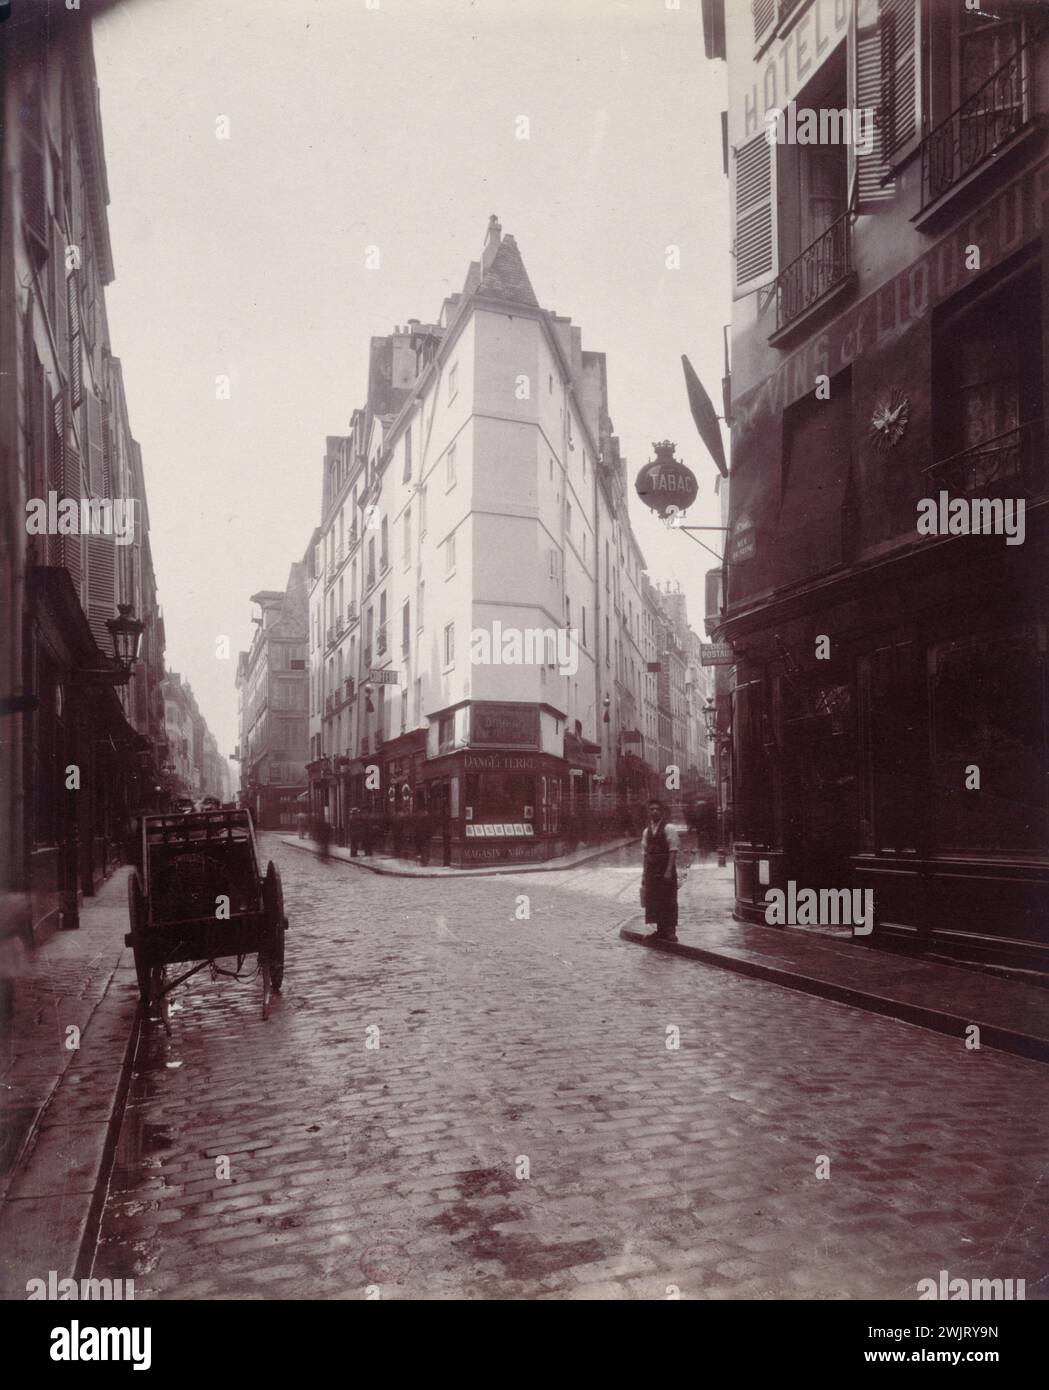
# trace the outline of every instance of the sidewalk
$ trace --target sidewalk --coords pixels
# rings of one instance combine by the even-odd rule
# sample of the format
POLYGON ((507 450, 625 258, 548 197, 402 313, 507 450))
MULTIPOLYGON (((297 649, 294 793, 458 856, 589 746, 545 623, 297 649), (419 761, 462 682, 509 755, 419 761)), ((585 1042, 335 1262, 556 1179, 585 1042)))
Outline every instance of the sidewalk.
POLYGON ((15 956, 13 1014, 4 1023, 0 1046, 0 1298, 26 1299, 26 1281, 55 1271, 59 1279, 88 1274, 109 1164, 137 1035, 138 995, 131 955, 122 942, 127 926, 127 868, 120 868, 82 908, 79 931, 58 931, 30 956, 15 956))
POLYGON ((877 949, 866 939, 850 939, 847 929, 810 930, 755 925, 732 920, 733 881, 731 868, 713 869, 709 866, 694 867, 681 891, 678 944, 652 941, 642 913, 634 914, 620 929, 621 938, 659 951, 733 971, 957 1037, 964 1044, 968 1026, 979 1025, 981 1045, 1049 1063, 1049 991, 1039 985, 987 972, 877 949))
MULTIPOLYGON (((524 864, 509 862, 502 865, 474 868, 445 867, 440 865, 421 866, 414 860, 379 854, 375 855, 351 857, 348 848, 330 846, 329 856, 374 873, 402 877, 432 878, 451 877, 477 877, 496 874, 549 872, 560 869, 575 867, 639 842, 639 835, 610 840, 600 845, 582 846, 574 853, 538 863, 524 864)), ((321 846, 315 841, 293 835, 281 835, 281 839, 291 846, 318 854, 321 846)))

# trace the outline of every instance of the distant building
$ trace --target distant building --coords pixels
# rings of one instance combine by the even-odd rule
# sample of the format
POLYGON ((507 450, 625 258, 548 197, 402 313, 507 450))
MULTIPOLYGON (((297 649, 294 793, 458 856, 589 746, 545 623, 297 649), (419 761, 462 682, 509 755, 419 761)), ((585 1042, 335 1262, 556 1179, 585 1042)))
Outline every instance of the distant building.
POLYGON ((237 682, 241 732, 237 752, 241 768, 240 802, 251 809, 258 827, 268 829, 294 826, 302 806, 299 799, 306 788, 308 697, 307 650, 307 567, 304 561, 292 564, 285 591, 259 591, 250 598, 261 610, 251 648, 238 659, 237 682))
POLYGON ((645 562, 629 521, 627 472, 609 414, 604 354, 582 349, 581 329, 540 307, 516 242, 491 218, 480 260, 469 267, 462 292, 447 298, 436 323, 414 321, 372 341, 366 404, 352 414, 349 436, 328 436, 324 461, 322 516, 309 548, 310 806, 344 836, 352 808, 397 821, 421 810, 450 825, 452 860, 465 865, 550 857, 598 822, 606 827, 664 783, 676 744, 687 763, 685 660, 678 651, 666 700, 666 739, 660 742, 657 671, 666 621, 646 596, 645 562))

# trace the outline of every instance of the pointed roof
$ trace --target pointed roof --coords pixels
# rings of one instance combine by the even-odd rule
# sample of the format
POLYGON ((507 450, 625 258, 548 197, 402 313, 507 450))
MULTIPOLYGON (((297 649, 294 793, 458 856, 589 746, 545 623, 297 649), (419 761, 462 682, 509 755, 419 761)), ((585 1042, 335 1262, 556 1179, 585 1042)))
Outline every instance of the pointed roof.
POLYGON ((479 297, 488 297, 515 302, 538 309, 539 305, 514 237, 508 234, 502 237, 483 273, 480 284, 476 292, 479 297))

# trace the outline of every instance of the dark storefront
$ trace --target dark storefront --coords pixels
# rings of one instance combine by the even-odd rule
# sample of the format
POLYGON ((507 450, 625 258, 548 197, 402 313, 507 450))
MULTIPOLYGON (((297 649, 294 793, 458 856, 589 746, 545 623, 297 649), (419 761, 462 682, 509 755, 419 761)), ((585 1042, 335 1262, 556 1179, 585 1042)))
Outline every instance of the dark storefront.
POLYGON ((837 318, 737 405, 728 561, 728 607, 717 633, 735 652, 732 709, 737 916, 762 922, 768 887, 854 887, 874 890, 875 941, 1049 969, 1049 828, 1047 644, 1049 625, 1045 403, 1049 396, 1044 324, 1049 265, 1034 172, 980 211, 982 269, 960 276, 969 229, 947 237, 896 279, 837 318), (921 534, 919 503, 941 496, 1001 506, 997 533, 921 534), (1026 508, 1022 540, 1001 525, 1007 499, 1026 508), (829 398, 816 402, 810 386, 818 371, 830 378, 829 398), (871 421, 896 419, 892 434, 879 436, 871 421))

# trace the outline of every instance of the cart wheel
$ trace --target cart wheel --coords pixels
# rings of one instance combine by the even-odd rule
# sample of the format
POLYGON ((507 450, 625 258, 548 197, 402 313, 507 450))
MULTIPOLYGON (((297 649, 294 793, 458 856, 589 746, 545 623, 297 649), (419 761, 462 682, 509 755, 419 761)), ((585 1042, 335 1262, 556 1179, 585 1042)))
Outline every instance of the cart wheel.
POLYGON ((137 869, 133 869, 128 880, 128 900, 130 925, 133 936, 133 954, 139 988, 141 1002, 148 1007, 151 996, 151 979, 152 971, 148 962, 143 938, 147 917, 145 897, 141 876, 137 869))
POLYGON ((284 941, 287 919, 284 913, 283 893, 280 872, 271 860, 268 864, 263 884, 262 893, 267 932, 267 945, 260 954, 260 960, 268 967, 271 988, 279 993, 283 982, 285 946, 284 941))

